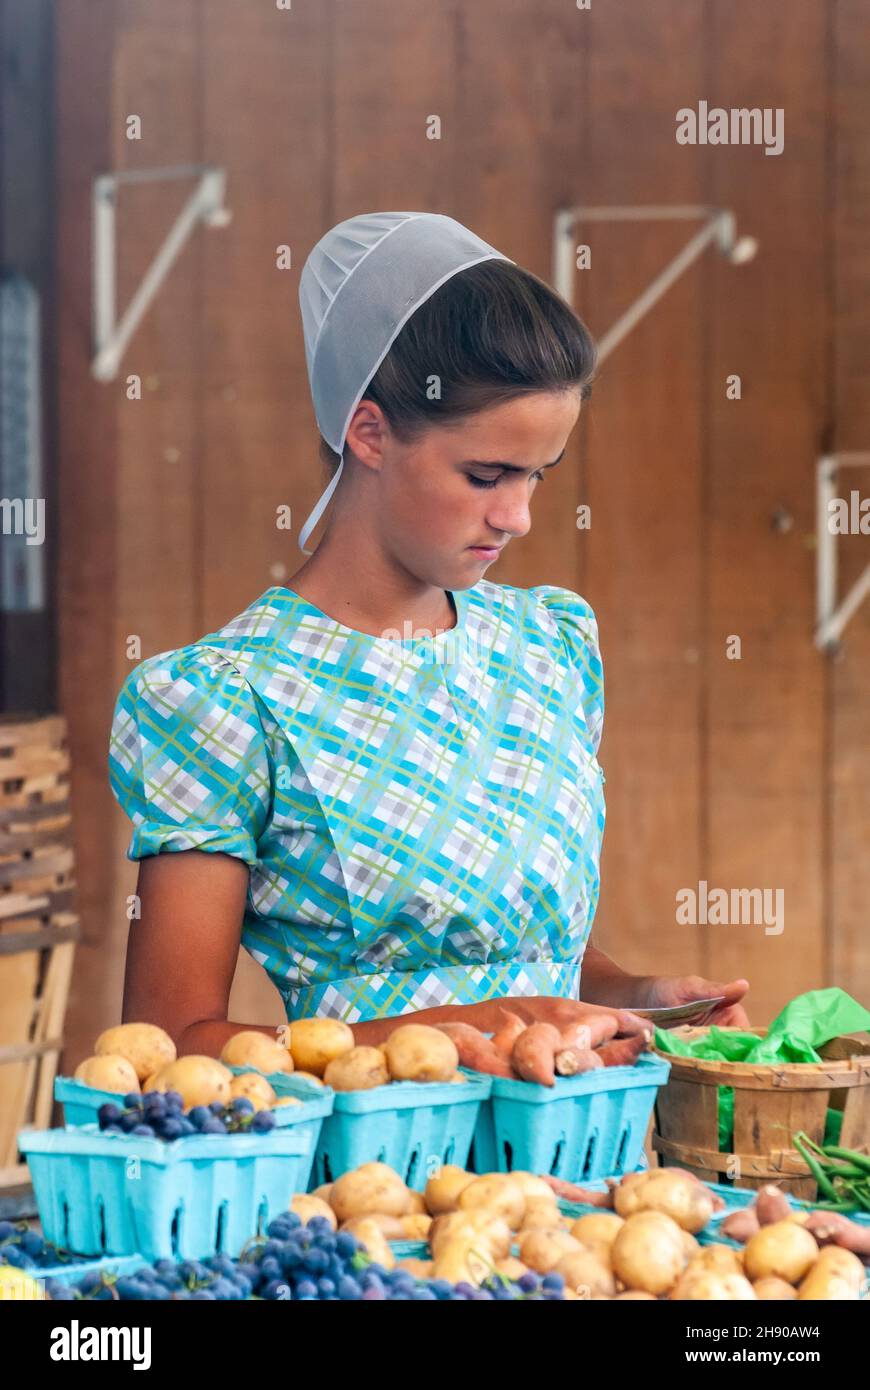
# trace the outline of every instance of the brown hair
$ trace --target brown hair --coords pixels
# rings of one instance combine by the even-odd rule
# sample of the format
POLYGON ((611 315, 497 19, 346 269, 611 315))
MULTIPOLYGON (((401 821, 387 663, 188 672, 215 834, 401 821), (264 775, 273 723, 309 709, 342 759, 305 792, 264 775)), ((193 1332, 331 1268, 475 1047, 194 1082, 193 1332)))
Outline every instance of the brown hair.
MULTIPOLYGON (((393 431, 403 443, 411 443, 428 429, 518 397, 537 392, 579 389, 582 400, 589 399, 596 361, 595 344, 585 325, 563 299, 536 275, 508 261, 491 259, 454 274, 415 311, 400 331, 362 397, 380 405, 393 431), (426 388, 433 375, 440 383, 440 399, 429 399, 426 388)), ((340 458, 321 437, 320 452, 322 461, 335 468, 340 458)))

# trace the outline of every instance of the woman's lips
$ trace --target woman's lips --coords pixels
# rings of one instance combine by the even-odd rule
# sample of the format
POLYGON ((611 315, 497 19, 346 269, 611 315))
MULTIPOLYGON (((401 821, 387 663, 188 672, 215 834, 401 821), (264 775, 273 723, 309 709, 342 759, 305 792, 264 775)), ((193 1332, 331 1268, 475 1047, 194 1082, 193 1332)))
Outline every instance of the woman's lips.
POLYGON ((491 561, 496 559, 500 553, 502 547, 481 547, 473 546, 469 548, 480 558, 484 560, 491 561))

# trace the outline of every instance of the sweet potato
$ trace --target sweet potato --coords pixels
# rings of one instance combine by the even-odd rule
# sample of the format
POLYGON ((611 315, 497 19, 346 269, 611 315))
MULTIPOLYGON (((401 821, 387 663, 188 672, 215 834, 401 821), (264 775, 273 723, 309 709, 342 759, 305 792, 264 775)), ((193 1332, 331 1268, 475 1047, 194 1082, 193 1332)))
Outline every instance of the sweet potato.
POLYGON ((870 1263, 870 1227, 860 1225, 840 1213, 816 1210, 810 1213, 805 1223, 805 1227, 821 1245, 834 1245, 860 1256, 866 1263, 870 1263))
POLYGON ((456 1022, 434 1025, 452 1040, 458 1052, 460 1065, 471 1070, 500 1077, 515 1078, 509 1062, 494 1048, 491 1040, 472 1025, 456 1022))
POLYGON ((643 1034, 637 1034, 628 1038, 606 1043, 597 1050, 604 1066, 631 1065, 636 1062, 641 1053, 648 1049, 648 1037, 643 1034))
POLYGON ((491 1040, 493 1046, 500 1055, 509 1063, 514 1043, 527 1026, 524 1020, 514 1013, 502 1007, 500 1011, 503 1021, 491 1040))
POLYGON ((746 1242, 761 1229, 754 1207, 748 1207, 743 1209, 734 1211, 723 1219, 720 1228, 723 1234, 742 1243, 746 1242))
POLYGON ((567 1201, 586 1204, 612 1210, 614 1205, 613 1189, 609 1188, 605 1191, 586 1189, 578 1185, 548 1174, 541 1174, 542 1179, 550 1186, 557 1196, 567 1201))
POLYGON ((583 1050, 576 1046, 569 1046, 558 1052, 555 1057, 555 1070, 559 1076, 572 1076, 582 1072, 603 1067, 604 1063, 598 1052, 589 1049, 583 1050))
POLYGON ((617 1013, 592 1014, 560 1029, 564 1047, 576 1047, 582 1051, 596 1048, 616 1035, 618 1027, 617 1013))
POLYGON ((765 1225, 776 1221, 788 1219, 792 1208, 785 1194, 776 1185, 768 1184, 760 1190, 753 1204, 756 1216, 760 1225, 765 1225))
POLYGON ((520 1079, 548 1086, 555 1085, 555 1053, 561 1049, 562 1041, 560 1032, 554 1025, 540 1021, 529 1025, 517 1039, 512 1050, 511 1062, 520 1079))

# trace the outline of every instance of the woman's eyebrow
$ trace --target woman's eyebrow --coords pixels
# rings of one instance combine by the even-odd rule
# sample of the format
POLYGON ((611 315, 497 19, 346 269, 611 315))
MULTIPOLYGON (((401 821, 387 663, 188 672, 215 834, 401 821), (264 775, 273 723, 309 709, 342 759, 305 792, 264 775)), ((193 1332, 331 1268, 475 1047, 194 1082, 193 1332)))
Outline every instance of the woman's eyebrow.
MULTIPOLYGON (((495 467, 503 468, 508 471, 523 472, 538 471, 538 469, 531 468, 526 470, 520 466, 506 462, 494 460, 479 460, 473 459, 464 461, 464 466, 495 467)), ((566 449, 563 449, 559 456, 552 462, 541 466, 541 468, 549 468, 553 467, 560 462, 564 455, 566 449)))

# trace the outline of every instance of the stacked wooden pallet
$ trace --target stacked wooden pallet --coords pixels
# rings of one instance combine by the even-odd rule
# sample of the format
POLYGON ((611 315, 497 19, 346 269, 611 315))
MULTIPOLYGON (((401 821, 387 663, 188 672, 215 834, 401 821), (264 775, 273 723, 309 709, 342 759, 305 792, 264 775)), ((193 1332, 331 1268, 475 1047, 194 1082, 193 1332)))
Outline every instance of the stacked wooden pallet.
POLYGON ((53 1084, 59 1057, 75 944, 78 936, 66 721, 58 716, 0 716, 0 1187, 26 1178, 26 1166, 17 1162, 16 1134, 24 1124, 42 1128, 50 1125, 53 1084))

